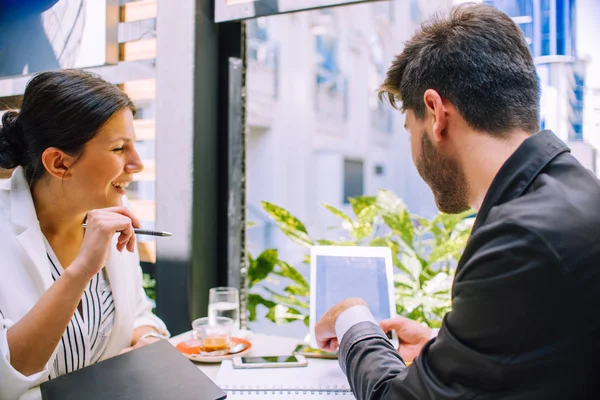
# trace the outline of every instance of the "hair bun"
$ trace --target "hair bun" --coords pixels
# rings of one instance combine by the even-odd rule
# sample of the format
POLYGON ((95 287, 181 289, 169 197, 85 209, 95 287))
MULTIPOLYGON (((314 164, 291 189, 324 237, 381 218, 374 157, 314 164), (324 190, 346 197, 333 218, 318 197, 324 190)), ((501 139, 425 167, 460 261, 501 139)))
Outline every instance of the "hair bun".
POLYGON ((2 117, 2 126, 0 126, 0 168, 10 169, 21 165, 25 165, 25 146, 22 133, 18 123, 18 112, 14 111, 6 111, 2 117))

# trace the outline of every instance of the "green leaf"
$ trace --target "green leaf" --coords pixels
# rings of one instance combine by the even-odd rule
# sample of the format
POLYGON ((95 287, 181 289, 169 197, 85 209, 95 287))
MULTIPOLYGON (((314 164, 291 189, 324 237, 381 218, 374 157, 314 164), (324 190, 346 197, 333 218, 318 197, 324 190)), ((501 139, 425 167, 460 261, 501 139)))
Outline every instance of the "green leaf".
POLYGON ((327 203, 323 202, 322 205, 333 214, 342 219, 342 221, 346 222, 348 226, 347 226, 342 225, 347 229, 351 229, 352 225, 353 227, 353 222, 351 218, 346 214, 340 210, 331 205, 327 203))
POLYGON ((438 297, 441 295, 447 294, 448 299, 450 297, 449 295, 452 285, 453 277, 447 274, 442 272, 443 273, 438 273, 435 277, 428 281, 424 288, 424 292, 429 295, 438 297))
POLYGON ((303 264, 305 264, 310 265, 311 261, 311 257, 310 254, 305 254, 303 258, 303 264))
POLYGON ((376 201, 377 206, 386 214, 400 214, 406 211, 406 207, 402 200, 399 198, 391 191, 381 189, 383 190, 379 190, 376 201))
POLYGON ((299 320, 304 320, 306 317, 306 315, 293 308, 281 305, 277 305, 269 310, 266 316, 268 319, 277 324, 293 322, 299 320))
POLYGON ((277 223, 282 232, 292 239, 294 241, 306 247, 311 247, 313 243, 309 236, 305 226, 294 216, 285 209, 268 202, 264 201, 262 203, 263 208, 277 223))
POLYGON ((143 275, 143 280, 142 285, 144 290, 147 297, 155 301, 156 299, 156 283, 155 279, 152 279, 149 274, 145 273, 143 275))
POLYGON ((275 249, 268 249, 261 253, 257 259, 253 260, 249 263, 248 275, 249 287, 251 287, 263 280, 271 273, 272 273, 279 260, 278 257, 278 251, 275 249))
POLYGON ((383 220, 408 246, 413 247, 414 235, 414 226, 408 212, 405 210, 398 214, 387 214, 383 215, 383 220))
POLYGON ((307 288, 299 286, 291 285, 293 286, 288 286, 283 290, 287 293, 291 294, 291 295, 307 297, 310 295, 310 291, 307 288))
POLYGON ((258 305, 262 305, 270 309, 274 308, 277 304, 275 302, 268 300, 257 294, 249 294, 247 298, 247 307, 249 314, 249 321, 255 321, 257 316, 256 309, 258 305))
POLYGON ((349 198, 350 203, 353 209, 354 214, 357 216, 361 213, 363 209, 375 205, 377 201, 377 197, 373 196, 359 196, 357 197, 349 198))
POLYGON ((258 224, 256 222, 252 221, 247 221, 246 224, 246 229, 250 229, 257 226, 258 224))
MULTIPOLYGON (((432 223, 432 233, 433 231, 433 227, 437 227, 440 229, 440 233, 436 234, 436 238, 439 237, 443 241, 447 240, 460 223, 473 214, 473 210, 469 210, 460 214, 448 214, 440 213, 433 219, 432 223)), ((470 226, 468 229, 470 230, 470 226)))
POLYGON ((373 223, 373 219, 377 216, 379 212, 379 208, 375 205, 374 204, 363 208, 362 209, 357 215, 358 222, 362 225, 366 225, 367 224, 371 225, 373 223))
MULTIPOLYGON (((329 245, 333 245, 337 244, 330 240, 326 240, 322 239, 323 240, 317 240, 316 242, 320 245, 331 246, 329 245)), ((310 259, 309 262, 310 264, 310 259)))
MULTIPOLYGON (((390 247, 389 244, 389 242, 390 240, 384 237, 375 237, 377 238, 373 238, 369 243, 369 246, 384 247, 390 247)), ((395 253, 394 249, 392 249, 392 252, 395 253)))
POLYGON ((464 212, 459 214, 444 214, 442 221, 446 230, 449 232, 453 231, 460 222, 464 220, 468 217, 474 214, 474 210, 468 210, 464 212))
POLYGON ((269 292, 272 296, 273 300, 287 306, 295 306, 307 309, 309 308, 309 304, 298 299, 294 295, 290 295, 286 297, 279 294, 273 290, 265 287, 264 289, 269 292))
POLYGON ((452 259, 459 260, 466 245, 468 239, 468 235, 462 235, 455 238, 442 243, 434 248, 431 252, 429 256, 429 262, 434 263, 438 261, 452 259))
POLYGON ((359 241, 373 234, 373 224, 374 218, 378 215, 379 211, 378 207, 375 205, 372 205, 365 207, 359 212, 357 217, 358 221, 354 224, 354 228, 351 233, 351 234, 354 239, 359 241))
POLYGON ((415 281, 408 273, 402 272, 400 273, 394 274, 394 281, 397 286, 395 287, 399 287, 398 285, 406 287, 406 288, 414 290, 419 288, 415 286, 416 282, 415 281))
POLYGON ((274 273, 280 276, 282 276, 290 279, 298 285, 308 290, 309 290, 309 284, 306 280, 302 274, 289 264, 283 261, 279 260, 279 264, 280 269, 279 271, 275 270, 274 273))
POLYGON ((365 224, 367 225, 361 225, 355 226, 353 230, 351 231, 351 235, 355 240, 359 241, 371 235, 372 233, 372 228, 370 224, 365 224))
POLYGON ((402 254, 401 259, 399 260, 404 267, 415 281, 419 281, 420 279, 421 273, 423 269, 423 265, 422 264, 417 257, 411 256, 407 254, 402 254))

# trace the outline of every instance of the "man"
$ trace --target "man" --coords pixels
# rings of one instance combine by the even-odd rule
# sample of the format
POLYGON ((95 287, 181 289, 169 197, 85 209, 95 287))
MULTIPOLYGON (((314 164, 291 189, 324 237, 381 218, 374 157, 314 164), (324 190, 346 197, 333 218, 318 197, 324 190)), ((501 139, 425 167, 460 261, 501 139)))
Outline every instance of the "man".
POLYGON ((571 156, 567 147, 549 131, 539 132, 539 82, 530 53, 521 31, 510 18, 493 7, 480 4, 455 7, 447 17, 430 20, 412 38, 390 68, 381 93, 388 96, 393 106, 400 99, 410 134, 413 159, 422 178, 430 185, 441 212, 456 213, 472 208, 479 210, 473 231, 457 269, 453 289, 452 311, 447 314, 437 337, 430 330, 404 318, 382 323, 385 330, 396 328, 400 338, 400 353, 393 348, 361 299, 347 299, 328 311, 315 328, 319 346, 330 351, 339 346, 339 360, 357 399, 568 399, 599 398, 600 359, 600 182, 571 156), (419 355, 408 368, 402 356, 410 358, 419 355))

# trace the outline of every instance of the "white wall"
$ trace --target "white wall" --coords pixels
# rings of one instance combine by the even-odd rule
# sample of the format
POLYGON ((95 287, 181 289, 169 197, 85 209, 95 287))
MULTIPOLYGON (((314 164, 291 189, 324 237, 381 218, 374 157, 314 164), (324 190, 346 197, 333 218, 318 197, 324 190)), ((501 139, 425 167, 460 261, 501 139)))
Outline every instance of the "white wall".
MULTIPOLYGON (((250 250, 254 256, 265 246, 278 248, 282 258, 293 263, 306 273, 306 268, 299 264, 306 250, 283 236, 261 210, 260 201, 266 200, 286 208, 300 219, 314 238, 336 237, 329 227, 339 224, 339 220, 323 208, 319 203, 327 202, 350 213, 350 207, 343 204, 344 158, 363 160, 365 195, 375 195, 379 188, 390 189, 399 195, 413 212, 429 216, 437 212, 429 189, 421 180, 412 162, 408 134, 403 128, 403 116, 394 110, 392 133, 380 132, 373 127, 368 99, 376 88, 369 85, 371 50, 368 39, 377 32, 381 37, 384 46, 386 69, 419 23, 410 19, 417 12, 422 18, 452 2, 447 0, 409 2, 398 0, 394 2, 393 16, 377 15, 374 4, 363 4, 332 9, 339 26, 339 65, 348 83, 347 119, 343 119, 337 111, 343 110, 340 98, 329 98, 322 93, 317 93, 316 80, 317 57, 312 29, 318 12, 314 11, 269 17, 268 22, 271 45, 278 50, 278 66, 269 71, 269 67, 250 65, 248 76, 248 122, 250 127, 247 142, 247 200, 251 210, 249 217, 261 225, 249 231, 250 250), (375 175, 375 165, 384 166, 384 175, 375 175), (314 105, 318 94, 322 107, 321 111, 314 105), (276 79, 278 90, 273 95, 273 83, 276 79)), ((262 323, 259 329, 280 334, 302 335, 302 324, 277 327, 262 323)))
MULTIPOLYGON (((376 88, 369 85, 368 75, 371 55, 368 38, 377 32, 382 38, 387 66, 417 27, 417 21, 410 20, 415 6, 403 1, 395 1, 391 22, 381 15, 377 16, 371 3, 333 9, 338 25, 339 40, 338 57, 339 65, 348 83, 347 119, 341 119, 334 114, 320 113, 315 104, 316 93, 315 77, 317 61, 314 38, 311 30, 318 14, 314 11, 269 17, 269 34, 279 51, 279 64, 276 70, 278 85, 277 97, 269 105, 265 96, 272 80, 264 69, 251 68, 248 77, 248 100, 250 132, 247 145, 248 157, 248 202, 254 210, 260 208, 260 200, 266 200, 285 207, 305 223, 310 233, 317 237, 324 237, 331 233, 328 227, 339 222, 319 205, 324 201, 350 212, 350 208, 343 205, 343 160, 347 158, 362 160, 364 164, 364 187, 366 195, 374 195, 379 188, 391 189, 403 198, 412 211, 426 215, 433 215, 436 211, 429 188, 421 181, 412 163, 408 135, 403 128, 403 116, 394 110, 393 132, 388 133, 376 131, 372 126, 368 98, 376 88), (384 175, 375 175, 375 165, 384 166, 384 175)), ((273 234, 271 245, 293 258, 299 258, 303 250, 281 235, 273 234)), ((418 12, 423 18, 451 2, 447 1, 428 2, 420 1, 418 12)), ((328 109, 335 109, 341 104, 339 97, 324 105, 328 109)))
MULTIPOLYGON (((576 32, 579 57, 587 60, 586 88, 584 100, 584 124, 583 131, 585 140, 587 141, 597 149, 600 149, 600 47, 598 44, 598 37, 600 34, 600 26, 597 19, 600 18, 600 1, 596 0, 578 0, 576 17, 577 19, 577 28, 576 32)), ((597 157, 597 167, 600 166, 600 154, 597 157)), ((595 171, 600 175, 600 167, 595 171)))
POLYGON ((571 154, 587 169, 595 173, 597 173, 596 163, 597 153, 595 148, 590 144, 585 142, 579 141, 572 141, 568 143, 571 150, 571 154))

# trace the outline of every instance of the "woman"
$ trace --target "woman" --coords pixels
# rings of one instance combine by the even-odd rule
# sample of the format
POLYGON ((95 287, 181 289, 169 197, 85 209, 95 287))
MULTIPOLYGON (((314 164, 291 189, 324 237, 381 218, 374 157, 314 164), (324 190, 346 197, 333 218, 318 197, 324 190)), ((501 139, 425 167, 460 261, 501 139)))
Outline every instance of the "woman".
POLYGON ((9 111, 3 115, 0 130, 0 168, 15 168, 11 178, 0 184, 0 399, 18 399, 28 390, 44 381, 89 365, 169 334, 163 322, 151 313, 152 306, 144 293, 133 228, 140 223, 121 203, 132 176, 144 168, 134 147, 133 104, 126 94, 95 75, 75 70, 39 73, 28 82, 20 112, 9 111))

